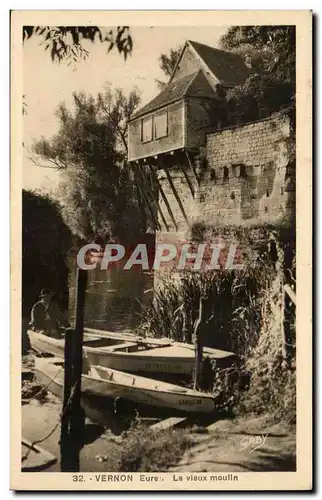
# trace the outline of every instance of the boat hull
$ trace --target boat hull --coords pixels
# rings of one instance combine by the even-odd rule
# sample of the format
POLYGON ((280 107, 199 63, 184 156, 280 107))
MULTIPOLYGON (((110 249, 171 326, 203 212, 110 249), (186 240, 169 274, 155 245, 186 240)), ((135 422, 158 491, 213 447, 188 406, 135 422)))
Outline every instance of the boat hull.
MULTIPOLYGON (((194 346, 186 344, 166 342, 166 340, 144 339, 137 337, 111 333, 103 337, 96 336, 92 333, 87 333, 84 337, 83 349, 89 364, 105 367, 124 372, 146 374, 192 376, 195 365, 195 359, 194 346)), ((64 357, 64 339, 54 339, 38 332, 28 331, 31 347, 39 352, 44 352, 56 356, 64 357)), ((234 354, 205 347, 204 354, 217 362, 234 359, 234 354)))
MULTIPOLYGON (((107 343, 107 338, 102 338, 102 348, 98 346, 99 337, 96 338, 96 346, 92 347, 88 345, 93 338, 92 344, 95 344, 95 337, 88 337, 88 340, 84 342, 84 351, 88 360, 91 365, 97 365, 131 373, 170 374, 191 375, 194 367, 194 357, 192 353, 184 350, 182 356, 172 356, 162 357, 161 353, 162 349, 157 348, 157 352, 150 356, 148 350, 145 354, 140 353, 126 352, 114 352, 106 348, 104 343, 107 343)), ((54 356, 64 357, 64 339, 55 339, 37 332, 28 331, 31 347, 38 352, 50 354, 54 356)), ((113 338, 108 337, 113 345, 130 345, 135 346, 136 342, 126 343, 127 337, 125 340, 119 337, 113 338)))
POLYGON ((159 355, 152 357, 144 356, 139 353, 138 354, 128 353, 106 352, 93 348, 84 348, 87 358, 90 365, 96 365, 131 373, 158 374, 163 374, 184 375, 189 376, 193 373, 194 365, 194 357, 180 356, 162 357, 161 348, 159 355))
MULTIPOLYGON (((198 393, 195 391, 155 380, 137 376, 98 366, 92 366, 90 375, 82 375, 82 394, 87 395, 109 398, 120 398, 127 399, 135 403, 150 406, 176 410, 185 413, 209 413, 215 410, 215 402, 212 396, 204 393, 198 393)), ((56 359, 40 358, 36 358, 35 364, 37 379, 56 395, 62 399, 63 393, 64 373, 63 362, 56 359)))

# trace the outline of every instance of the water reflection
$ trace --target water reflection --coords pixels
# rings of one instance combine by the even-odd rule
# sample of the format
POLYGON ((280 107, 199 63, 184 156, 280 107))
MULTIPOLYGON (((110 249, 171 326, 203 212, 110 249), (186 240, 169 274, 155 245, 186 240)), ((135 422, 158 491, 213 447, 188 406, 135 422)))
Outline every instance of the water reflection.
MULTIPOLYGON (((88 279, 85 310, 85 326, 95 328, 106 329, 112 331, 122 331, 135 329, 142 320, 142 305, 146 305, 152 297, 153 275, 151 272, 143 272, 140 266, 135 266, 129 270, 124 270, 116 267, 106 270, 97 269, 88 271, 88 279)), ((75 316, 75 284, 76 266, 71 270, 69 291, 70 303, 69 302, 70 320, 74 324, 75 316)))

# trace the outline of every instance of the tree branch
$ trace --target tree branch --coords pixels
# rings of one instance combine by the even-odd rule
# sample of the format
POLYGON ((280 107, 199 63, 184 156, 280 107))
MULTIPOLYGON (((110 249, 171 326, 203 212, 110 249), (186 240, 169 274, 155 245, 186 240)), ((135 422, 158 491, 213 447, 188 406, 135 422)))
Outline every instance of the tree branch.
POLYGON ((128 148, 127 143, 125 139, 125 136, 118 122, 113 118, 111 113, 107 110, 106 106, 102 104, 102 108, 103 110, 111 121, 116 129, 118 134, 121 139, 126 151, 128 151, 128 148))
POLYGON ((41 164, 30 155, 28 158, 35 166, 43 168, 48 168, 58 170, 66 170, 67 168, 67 164, 64 163, 60 163, 52 159, 46 158, 43 159, 54 165, 47 165, 41 164))

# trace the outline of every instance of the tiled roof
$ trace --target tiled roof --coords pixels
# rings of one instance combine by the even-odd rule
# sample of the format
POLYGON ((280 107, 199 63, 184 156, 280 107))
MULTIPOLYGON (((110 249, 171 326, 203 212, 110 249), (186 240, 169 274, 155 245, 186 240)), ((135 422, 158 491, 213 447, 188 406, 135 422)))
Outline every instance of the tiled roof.
POLYGON ((249 75, 251 71, 246 66, 242 57, 231 52, 221 50, 193 41, 189 41, 189 43, 203 60, 208 67, 221 83, 229 85, 237 85, 243 83, 249 75))
MULTIPOLYGON (((242 57, 233 53, 216 49, 190 40, 186 44, 190 44, 202 59, 209 69, 222 84, 233 85, 237 85, 243 83, 251 71, 246 66, 242 57)), ((179 80, 170 81, 166 88, 152 100, 144 106, 132 117, 130 121, 189 95, 201 96, 206 92, 205 88, 206 80, 201 70, 200 70, 186 76, 179 80), (191 85, 194 81, 196 85, 191 85), (198 91, 198 83, 200 86, 198 91)))
POLYGON ((173 81, 172 83, 168 84, 166 88, 152 100, 147 104, 140 109, 131 119, 131 120, 149 112, 159 108, 165 105, 178 100, 186 95, 187 90, 195 77, 198 73, 198 71, 186 76, 179 80, 173 81))

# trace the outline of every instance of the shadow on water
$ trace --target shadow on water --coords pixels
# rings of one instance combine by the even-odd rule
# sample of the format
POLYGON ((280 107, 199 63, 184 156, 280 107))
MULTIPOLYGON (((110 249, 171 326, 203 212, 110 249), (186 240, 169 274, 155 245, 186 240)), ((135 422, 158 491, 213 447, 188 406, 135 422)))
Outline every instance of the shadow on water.
POLYGON ((176 410, 149 406, 141 404, 136 404, 128 400, 118 398, 115 400, 82 394, 82 406, 86 415, 92 422, 105 429, 109 429, 113 434, 118 435, 129 428, 135 420, 148 421, 155 423, 170 417, 186 417, 185 425, 191 425, 193 424, 203 426, 208 425, 216 420, 220 418, 230 418, 217 411, 210 414, 198 414, 186 413, 176 410))
POLYGON ((135 409, 131 403, 127 401, 122 401, 122 402, 108 398, 93 396, 86 394, 82 394, 82 406, 85 411, 86 416, 94 423, 105 429, 109 429, 115 435, 121 434, 125 430, 129 428, 136 415, 135 409))
MULTIPOLYGON (((152 297, 153 278, 153 274, 149 272, 142 272, 141 266, 135 266, 129 270, 124 270, 116 267, 106 270, 97 269, 88 271, 88 281, 86 294, 85 313, 85 326, 94 328, 105 329, 111 331, 117 331, 132 330, 136 328, 140 322, 142 313, 142 305, 146 305, 152 297)), ((69 308, 70 312, 70 321, 74 323, 75 293, 75 269, 71 271, 69 292, 70 302, 69 308)))

